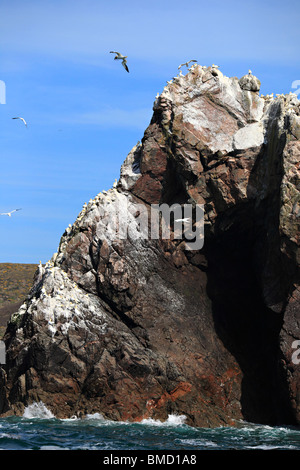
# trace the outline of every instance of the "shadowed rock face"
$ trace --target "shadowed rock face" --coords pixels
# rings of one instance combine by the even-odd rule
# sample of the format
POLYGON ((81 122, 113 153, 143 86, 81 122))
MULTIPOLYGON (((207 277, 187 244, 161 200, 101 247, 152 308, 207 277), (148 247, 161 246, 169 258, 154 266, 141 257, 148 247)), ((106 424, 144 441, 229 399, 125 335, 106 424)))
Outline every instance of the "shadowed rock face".
POLYGON ((186 76, 180 76, 167 86, 154 103, 152 119, 140 143, 131 150, 122 167, 118 184, 106 193, 98 195, 84 206, 76 221, 63 233, 58 251, 46 265, 37 270, 34 283, 26 301, 12 317, 6 333, 7 361, 1 372, 0 412, 20 414, 28 403, 41 400, 58 418, 97 412, 110 419, 138 421, 144 418, 166 419, 170 413, 184 414, 189 424, 197 426, 213 426, 231 424, 240 419, 271 424, 277 423, 294 424, 300 422, 299 372, 293 342, 300 338, 299 321, 299 218, 300 104, 295 95, 268 99, 240 84, 238 79, 226 77, 218 70, 194 65, 186 76), (204 205, 204 245, 199 249, 188 249, 186 240, 178 238, 172 230, 169 239, 151 239, 148 228, 152 204, 204 205), (126 236, 120 236, 120 221, 127 219, 126 236))

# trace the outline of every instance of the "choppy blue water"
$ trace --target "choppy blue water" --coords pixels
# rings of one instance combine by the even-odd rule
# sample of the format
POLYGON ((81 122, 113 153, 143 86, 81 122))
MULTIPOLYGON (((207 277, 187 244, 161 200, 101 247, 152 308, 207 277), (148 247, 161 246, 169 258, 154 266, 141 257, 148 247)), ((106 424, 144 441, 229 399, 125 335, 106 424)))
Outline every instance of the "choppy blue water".
POLYGON ((237 427, 221 427, 213 429, 203 428, 193 428, 185 424, 185 418, 181 416, 172 416, 164 423, 149 419, 139 423, 118 423, 106 420, 98 414, 88 416, 83 419, 60 420, 53 417, 43 404, 39 403, 32 405, 26 409, 23 417, 10 417, 0 420, 0 450, 158 450, 228 450, 261 449, 270 450, 274 449, 283 450, 300 450, 300 428, 290 427, 273 427, 240 422, 237 427))

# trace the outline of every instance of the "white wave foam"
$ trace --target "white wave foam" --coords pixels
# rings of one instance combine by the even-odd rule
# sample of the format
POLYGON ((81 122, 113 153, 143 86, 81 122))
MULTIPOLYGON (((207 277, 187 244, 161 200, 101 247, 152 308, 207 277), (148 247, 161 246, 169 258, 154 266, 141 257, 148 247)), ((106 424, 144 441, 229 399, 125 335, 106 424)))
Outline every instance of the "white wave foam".
POLYGON ((108 422, 110 420, 106 420, 100 413, 95 413, 93 414, 87 414, 85 417, 85 419, 94 420, 96 420, 104 422, 108 422))
POLYGON ((293 446, 282 446, 278 445, 260 444, 262 445, 245 446, 246 449, 257 450, 270 450, 289 449, 293 449, 293 446))
POLYGON ((66 450, 66 448, 62 448, 58 446, 52 445, 47 445, 40 447, 40 450, 66 450))
MULTIPOLYGON (((75 415, 70 418, 61 419, 63 421, 67 421, 88 420, 93 422, 98 425, 109 425, 124 424, 129 425, 136 424, 140 424, 148 426, 160 426, 164 427, 171 426, 175 427, 179 426, 184 425, 186 420, 186 416, 182 415, 174 415, 176 414, 169 415, 167 420, 163 421, 157 419, 149 418, 144 419, 139 422, 120 421, 118 422, 104 418, 102 414, 98 413, 84 415, 84 418, 79 418, 75 415)), ((46 407, 44 403, 40 401, 41 402, 35 402, 25 408, 23 415, 23 418, 32 419, 51 419, 55 417, 51 411, 46 407)))
POLYGON ((48 419, 55 418, 55 417, 51 411, 47 409, 43 402, 35 402, 30 405, 26 407, 23 414, 23 418, 32 419, 48 419))
POLYGON ((126 421, 115 421, 108 419, 104 418, 102 414, 98 413, 88 414, 82 418, 78 418, 74 417, 68 419, 64 419, 64 421, 70 421, 78 419, 81 420, 87 420, 92 422, 96 425, 133 425, 140 424, 148 426, 179 426, 185 424, 186 416, 182 415, 169 415, 167 421, 162 421, 151 418, 147 418, 142 420, 138 422, 126 421))
POLYGON ((95 414, 89 414, 82 416, 84 417, 79 417, 75 415, 69 418, 62 418, 61 420, 65 422, 82 422, 87 421, 91 424, 95 426, 111 425, 122 424, 128 424, 125 422, 119 421, 115 421, 104 418, 102 414, 98 413, 93 413, 95 414))
POLYGON ((182 415, 169 415, 167 420, 165 421, 156 420, 151 418, 143 419, 140 424, 150 425, 161 426, 179 426, 185 424, 186 418, 186 416, 182 415))
POLYGON ((194 438, 196 439, 178 439, 180 440, 178 441, 184 445, 188 445, 200 447, 218 447, 218 444, 215 442, 208 440, 204 439, 200 439, 194 438))

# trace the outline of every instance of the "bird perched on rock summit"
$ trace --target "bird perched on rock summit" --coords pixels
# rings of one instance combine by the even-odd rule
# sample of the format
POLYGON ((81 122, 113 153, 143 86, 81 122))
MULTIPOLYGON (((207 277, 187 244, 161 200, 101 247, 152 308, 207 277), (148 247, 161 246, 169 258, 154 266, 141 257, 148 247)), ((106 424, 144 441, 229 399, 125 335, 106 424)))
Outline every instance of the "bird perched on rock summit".
POLYGON ((240 88, 246 91, 259 92, 261 83, 259 79, 253 75, 251 70, 249 69, 247 74, 242 77, 239 81, 240 88))
POLYGON ((114 58, 114 60, 122 60, 122 64, 126 71, 129 73, 129 68, 128 70, 127 62, 126 60, 127 56, 125 56, 118 52, 114 51, 110 51, 110 53, 113 53, 117 55, 114 58))

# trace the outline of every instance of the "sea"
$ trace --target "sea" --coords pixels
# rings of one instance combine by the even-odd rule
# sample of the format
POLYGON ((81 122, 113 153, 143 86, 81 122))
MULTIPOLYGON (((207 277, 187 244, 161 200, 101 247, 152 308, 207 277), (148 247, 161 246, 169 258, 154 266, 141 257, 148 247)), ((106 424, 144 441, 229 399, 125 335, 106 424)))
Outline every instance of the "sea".
POLYGON ((56 419, 41 401, 28 406, 21 417, 12 416, 0 419, 0 450, 33 451, 103 451, 105 455, 109 455, 111 460, 120 456, 120 452, 131 451, 132 455, 137 451, 147 451, 161 456, 168 452, 174 454, 193 456, 199 451, 246 450, 274 450, 291 451, 300 450, 300 427, 262 425, 239 421, 235 427, 195 428, 186 424, 185 416, 172 415, 164 422, 147 418, 139 423, 115 422, 105 419, 99 414, 88 415, 84 418, 56 419))

